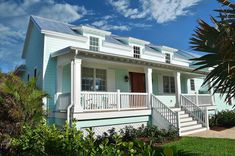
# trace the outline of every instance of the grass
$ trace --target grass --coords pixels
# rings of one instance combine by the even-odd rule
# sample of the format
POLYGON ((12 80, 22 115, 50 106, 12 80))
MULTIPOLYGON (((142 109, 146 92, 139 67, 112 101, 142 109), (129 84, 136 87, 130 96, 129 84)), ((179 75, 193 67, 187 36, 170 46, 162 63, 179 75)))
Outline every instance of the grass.
POLYGON ((184 137, 178 141, 163 145, 165 146, 163 147, 171 147, 176 148, 177 151, 181 151, 183 153, 180 155, 186 155, 191 156, 195 155, 200 156, 234 156, 235 154, 235 140, 229 139, 208 138, 191 137, 184 137))

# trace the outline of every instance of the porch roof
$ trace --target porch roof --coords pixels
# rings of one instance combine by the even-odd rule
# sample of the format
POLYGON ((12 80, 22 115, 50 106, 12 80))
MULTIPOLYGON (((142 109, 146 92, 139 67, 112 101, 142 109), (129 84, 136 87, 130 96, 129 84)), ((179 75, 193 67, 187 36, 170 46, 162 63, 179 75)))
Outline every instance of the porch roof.
POLYGON ((141 59, 125 56, 122 55, 122 56, 110 53, 108 53, 100 51, 92 51, 87 49, 70 46, 63 49, 57 51, 51 54, 52 59, 53 58, 71 53, 73 53, 76 55, 89 58, 100 59, 116 62, 120 62, 127 63, 142 65, 154 67, 164 68, 172 70, 187 72, 203 75, 206 75, 210 72, 206 71, 198 70, 199 71, 195 71, 194 72, 195 68, 182 66, 173 64, 163 63, 165 62, 153 61, 149 60, 140 58, 141 59))

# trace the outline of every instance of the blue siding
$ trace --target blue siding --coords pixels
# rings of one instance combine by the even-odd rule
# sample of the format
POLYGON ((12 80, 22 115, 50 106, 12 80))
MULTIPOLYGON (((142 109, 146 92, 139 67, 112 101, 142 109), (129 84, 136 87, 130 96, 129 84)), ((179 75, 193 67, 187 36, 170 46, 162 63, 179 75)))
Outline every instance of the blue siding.
POLYGON ((129 82, 125 82, 124 78, 126 75, 129 76, 129 74, 127 70, 123 69, 115 69, 115 75, 116 85, 116 89, 120 89, 121 92, 129 92, 129 82))
POLYGON ((49 60, 45 70, 44 85, 44 91, 45 91, 49 94, 50 98, 48 99, 47 108, 49 112, 49 114, 54 111, 55 107, 54 96, 56 92, 56 63, 57 63, 56 59, 49 58, 49 60))
POLYGON ((27 80, 27 75, 29 74, 31 78, 32 77, 34 76, 34 69, 37 68, 37 75, 38 79, 37 84, 39 88, 42 88, 42 82, 43 56, 44 41, 43 36, 39 31, 34 25, 32 25, 31 34, 29 38, 30 39, 28 45, 25 50, 26 54, 25 59, 26 57, 26 71, 23 76, 23 78, 26 82, 27 80))

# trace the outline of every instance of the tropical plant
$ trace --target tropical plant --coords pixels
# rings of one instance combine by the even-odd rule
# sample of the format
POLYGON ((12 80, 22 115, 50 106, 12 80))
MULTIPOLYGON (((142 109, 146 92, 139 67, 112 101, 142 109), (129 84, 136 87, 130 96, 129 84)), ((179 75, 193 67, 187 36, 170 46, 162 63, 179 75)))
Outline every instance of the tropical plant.
POLYGON ((225 110, 227 111, 222 111, 215 114, 211 116, 210 121, 209 119, 210 123, 209 121, 210 124, 210 127, 220 126, 221 127, 229 127, 227 128, 235 126, 235 110, 225 110))
POLYGON ((197 62, 194 64, 199 67, 195 70, 206 69, 212 69, 207 76, 204 81, 203 85, 211 83, 209 89, 214 88, 214 93, 219 92, 223 95, 225 95, 225 101, 228 102, 235 96, 235 4, 233 4, 228 0, 217 0, 222 5, 222 9, 214 10, 218 13, 218 17, 211 17, 211 21, 215 24, 212 26, 202 20, 199 20, 199 25, 192 36, 190 43, 193 50, 201 52, 206 52, 206 54, 198 58, 191 59, 197 62))
POLYGON ((43 107, 42 98, 47 96, 47 94, 39 90, 36 86, 36 79, 32 79, 27 83, 23 82, 20 78, 11 73, 8 74, 0 73, 0 145, 5 144, 9 144, 9 141, 10 137, 17 136, 21 133, 23 125, 27 124, 33 126, 37 125, 43 118, 44 114, 43 107))

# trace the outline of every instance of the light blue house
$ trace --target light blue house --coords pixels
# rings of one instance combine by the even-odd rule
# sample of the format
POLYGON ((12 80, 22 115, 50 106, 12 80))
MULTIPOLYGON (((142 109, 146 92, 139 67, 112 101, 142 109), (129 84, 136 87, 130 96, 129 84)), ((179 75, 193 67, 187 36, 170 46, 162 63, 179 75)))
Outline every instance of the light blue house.
POLYGON ((123 37, 114 35, 110 32, 85 26, 76 26, 60 22, 33 16, 30 19, 22 56, 25 61, 25 69, 23 79, 27 81, 31 77, 38 77, 38 86, 49 94, 50 98, 44 99, 45 108, 48 112, 48 121, 57 125, 63 125, 66 120, 70 121, 75 120, 78 128, 83 129, 91 126, 98 135, 114 126, 117 129, 130 125, 137 127, 151 123, 163 128, 167 128, 171 125, 179 130, 179 135, 184 135, 208 129, 208 111, 219 110, 229 108, 218 95, 213 96, 207 91, 206 87, 200 87, 208 71, 193 71, 192 63, 189 59, 195 56, 176 49, 165 46, 154 45, 147 41, 130 37, 123 37))

